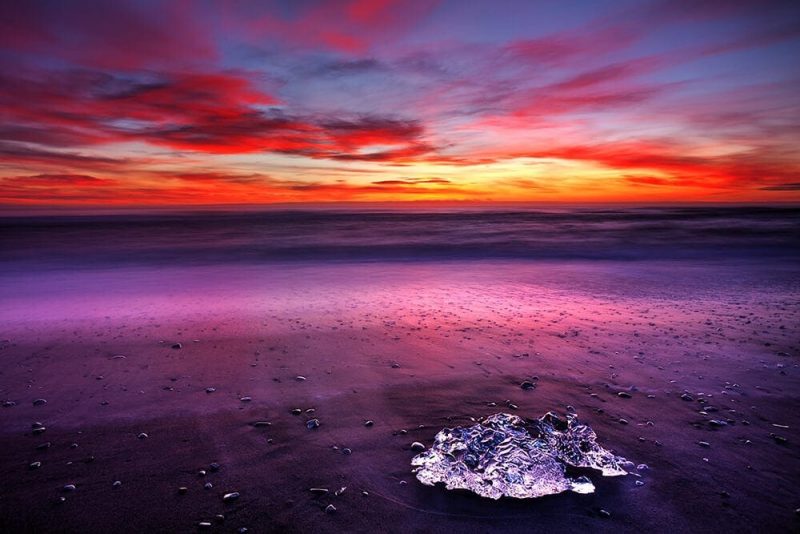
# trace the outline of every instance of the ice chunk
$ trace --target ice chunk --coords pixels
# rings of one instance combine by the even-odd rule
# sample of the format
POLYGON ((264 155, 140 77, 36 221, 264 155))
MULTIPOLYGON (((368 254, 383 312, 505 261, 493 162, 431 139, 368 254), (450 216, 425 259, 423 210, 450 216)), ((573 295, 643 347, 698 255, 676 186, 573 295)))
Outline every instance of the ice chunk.
POLYGON ((553 413, 548 413, 538 420, 527 420, 514 415, 500 413, 485 418, 481 422, 470 427, 445 428, 436 435, 433 446, 412 459, 415 475, 423 484, 432 485, 442 481, 448 489, 466 489, 484 497, 498 499, 503 496, 519 498, 532 498, 569 491, 580 493, 592 493, 595 487, 587 477, 569 478, 566 473, 566 465, 598 469, 606 476, 624 475, 630 462, 607 451, 596 443, 596 435, 589 426, 579 423, 575 415, 569 413, 564 420, 553 413))

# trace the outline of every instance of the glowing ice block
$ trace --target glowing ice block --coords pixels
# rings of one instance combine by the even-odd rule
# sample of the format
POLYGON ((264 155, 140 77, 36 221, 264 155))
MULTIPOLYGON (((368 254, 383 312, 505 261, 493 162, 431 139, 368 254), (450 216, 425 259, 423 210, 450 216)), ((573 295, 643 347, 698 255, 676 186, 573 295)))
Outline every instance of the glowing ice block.
POLYGON ((597 469, 605 476, 627 475, 625 467, 633 465, 623 458, 615 455, 598 445, 594 431, 588 426, 580 423, 575 415, 569 414, 563 419, 551 412, 536 420, 526 420, 518 416, 502 413, 489 416, 471 427, 445 428, 436 435, 433 446, 412 459, 416 477, 425 485, 444 483, 447 489, 466 489, 484 497, 498 499, 503 496, 518 498, 533 498, 569 491, 580 493, 593 493, 593 483, 585 476, 573 478, 567 476, 566 466, 597 469))

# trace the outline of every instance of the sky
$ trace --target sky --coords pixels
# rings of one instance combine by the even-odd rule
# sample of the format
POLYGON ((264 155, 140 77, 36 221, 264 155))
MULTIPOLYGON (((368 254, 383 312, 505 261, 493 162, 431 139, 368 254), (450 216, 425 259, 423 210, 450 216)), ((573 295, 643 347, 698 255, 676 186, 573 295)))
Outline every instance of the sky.
POLYGON ((800 202, 800 3, 738 0, 571 1, 497 0, 166 1, 46 1, 0 2, 0 206, 24 207, 252 205, 282 203, 439 201, 444 202, 800 202))

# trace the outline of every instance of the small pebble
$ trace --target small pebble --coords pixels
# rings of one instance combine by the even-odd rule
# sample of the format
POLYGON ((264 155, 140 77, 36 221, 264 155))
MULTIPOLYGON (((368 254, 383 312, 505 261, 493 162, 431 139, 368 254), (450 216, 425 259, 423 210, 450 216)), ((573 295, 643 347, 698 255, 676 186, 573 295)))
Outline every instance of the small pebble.
POLYGON ((311 419, 306 422, 306 427, 309 429, 314 429, 319 427, 321 422, 317 419, 311 419))
POLYGON ((68 484, 62 487, 63 491, 67 492, 71 492, 76 490, 76 486, 73 484, 68 484))
POLYGON ((34 470, 40 468, 41 466, 42 465, 40 461, 35 461, 29 464, 29 469, 34 470))
POLYGON ((331 514, 335 513, 337 509, 336 508, 333 504, 329 504, 325 509, 325 512, 329 514, 331 514))
POLYGON ((137 438, 140 439, 145 439, 149 437, 147 433, 141 432, 143 433, 138 434, 137 438))
POLYGON ((33 406, 39 406, 47 404, 47 400, 42 398, 38 398, 34 400, 33 401, 33 406))
POLYGON ((180 343, 176 343, 170 346, 172 347, 170 348, 175 349, 180 349, 182 348, 182 344, 180 343))
POLYGON ((240 400, 242 402, 251 402, 252 400, 253 399, 249 396, 243 396, 245 397, 241 397, 240 400))
POLYGON ((618 397, 628 399, 632 398, 632 395, 629 393, 622 391, 620 392, 618 392, 617 395, 618 397))
POLYGON ((413 442, 411 446, 411 450, 415 452, 421 452, 425 450, 425 445, 419 442, 413 442))
POLYGON ((227 503, 232 502, 236 500, 240 497, 240 493, 238 492, 232 492, 224 495, 223 496, 223 502, 227 503))
POLYGON ((366 422, 365 420, 364 426, 369 427, 373 426, 374 424, 375 423, 371 420, 367 420, 366 422))
POLYGON ((117 488, 121 487, 122 483, 121 481, 117 480, 113 482, 112 485, 113 488, 117 488))
POLYGON ((210 394, 216 391, 216 388, 212 387, 207 387, 205 391, 210 394))

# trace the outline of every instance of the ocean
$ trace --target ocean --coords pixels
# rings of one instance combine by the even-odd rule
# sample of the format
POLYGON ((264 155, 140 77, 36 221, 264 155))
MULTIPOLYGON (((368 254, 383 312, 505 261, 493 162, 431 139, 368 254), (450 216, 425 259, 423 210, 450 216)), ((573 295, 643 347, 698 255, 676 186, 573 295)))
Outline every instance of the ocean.
POLYGON ((7 270, 46 268, 106 268, 118 265, 167 265, 281 262, 288 261, 346 261, 363 262, 515 259, 519 260, 679 260, 683 259, 796 260, 800 257, 800 207, 664 207, 606 208, 512 209, 449 209, 414 211, 406 209, 334 210, 316 209, 268 211, 0 217, 0 266, 7 270))

